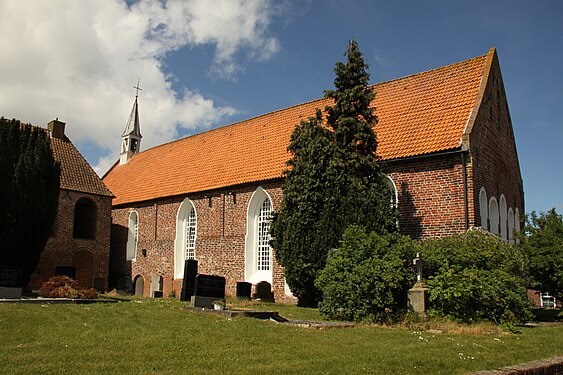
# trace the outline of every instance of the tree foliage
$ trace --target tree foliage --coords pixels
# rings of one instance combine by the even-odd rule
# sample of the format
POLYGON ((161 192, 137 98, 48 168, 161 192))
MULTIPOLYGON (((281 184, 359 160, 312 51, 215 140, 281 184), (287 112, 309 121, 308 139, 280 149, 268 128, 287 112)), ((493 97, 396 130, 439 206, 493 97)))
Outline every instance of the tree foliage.
POLYGON ((60 167, 54 159, 49 139, 44 129, 22 124, 18 121, 0 118, 0 197, 0 237, 3 241, 0 245, 0 266, 7 268, 18 270, 21 276, 21 285, 25 286, 29 280, 30 275, 34 272, 49 235, 56 215, 58 202, 60 167))
POLYGON ((475 230, 462 235, 458 235, 442 239, 431 240, 425 243, 422 251, 429 290, 430 313, 463 322, 473 322, 483 320, 488 320, 500 323, 525 321, 530 319, 530 302, 528 301, 523 279, 525 272, 525 257, 519 249, 489 234, 475 230))
POLYGON ((362 227, 351 226, 344 232, 341 246, 329 253, 326 266, 320 273, 317 279, 317 285, 323 294, 323 300, 319 306, 322 314, 332 319, 376 322, 381 323, 397 319, 407 308, 407 291, 416 282, 416 275, 411 268, 412 260, 421 245, 408 237, 395 233, 390 233, 379 235, 374 232, 367 234, 362 227))
POLYGON ((325 97, 334 100, 334 105, 325 107, 326 117, 319 109, 314 117, 300 123, 293 132, 288 149, 293 157, 288 161, 280 211, 274 217, 271 228, 274 239, 272 243, 277 258, 285 270, 286 281, 302 306, 315 306, 321 299, 320 291, 315 287, 315 278, 324 267, 328 250, 338 247, 344 229, 353 224, 364 226, 366 230, 381 233, 394 230, 395 220, 390 194, 375 156, 377 144, 374 129, 377 119, 370 104, 376 94, 368 85, 369 75, 366 65, 356 43, 351 40, 346 53, 347 63, 336 63, 335 91, 325 91, 325 97))
POLYGON ((530 279, 530 288, 548 293, 558 299, 563 298, 563 217, 553 208, 546 213, 542 212, 538 215, 536 212, 532 212, 526 220, 526 224, 522 235, 520 236, 522 249, 528 258, 528 271, 530 279))

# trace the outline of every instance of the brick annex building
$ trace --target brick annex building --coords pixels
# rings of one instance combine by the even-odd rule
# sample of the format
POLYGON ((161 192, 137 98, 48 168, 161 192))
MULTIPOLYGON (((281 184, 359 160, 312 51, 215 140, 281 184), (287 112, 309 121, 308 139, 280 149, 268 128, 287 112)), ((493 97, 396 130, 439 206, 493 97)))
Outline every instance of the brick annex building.
POLYGON ((39 289, 44 281, 56 274, 65 274, 75 278, 82 287, 104 289, 108 288, 108 272, 110 245, 111 219, 111 201, 113 196, 95 172, 65 134, 65 123, 54 119, 47 125, 54 157, 60 164, 60 189, 57 215, 51 236, 48 240, 35 273, 31 277, 29 285, 32 289, 39 289))
MULTIPOLYGON (((196 258, 199 263, 199 272, 226 276, 228 293, 234 294, 236 281, 247 281, 253 284, 263 281, 271 282, 276 300, 291 298, 280 268, 268 244, 268 217, 281 203, 282 172, 290 155, 286 151, 294 126, 330 103, 325 99, 319 99, 185 138, 141 152, 136 100, 131 122, 123 135, 122 158, 104 176, 103 181, 114 194, 112 216, 112 257, 110 275, 113 283, 125 285, 129 279, 136 294, 150 295, 161 290, 166 297, 173 289, 179 296, 185 258, 196 258)), ((524 205, 523 188, 513 131, 496 50, 492 49, 485 55, 433 70, 374 85, 376 96, 373 104, 379 120, 377 125, 378 153, 396 197, 401 232, 417 239, 461 233, 472 227, 481 227, 512 242, 513 229, 519 229, 524 205)))

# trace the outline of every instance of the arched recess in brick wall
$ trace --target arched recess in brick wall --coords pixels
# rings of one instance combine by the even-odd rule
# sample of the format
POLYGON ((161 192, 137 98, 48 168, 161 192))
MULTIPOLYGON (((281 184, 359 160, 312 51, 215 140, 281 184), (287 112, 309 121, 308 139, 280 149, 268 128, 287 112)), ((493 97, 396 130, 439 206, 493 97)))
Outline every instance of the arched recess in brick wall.
POLYGON ((499 212, 498 203, 495 197, 491 197, 489 201, 489 212, 490 232, 494 234, 499 234, 499 212))
POLYGON ((93 283, 93 279, 95 275, 95 260, 93 255, 91 251, 85 249, 74 251, 72 258, 72 265, 76 271, 76 279, 81 287, 86 288, 92 287, 93 283))
POLYGON ((184 267, 186 259, 196 259, 195 251, 197 235, 197 213, 194 204, 189 198, 185 198, 179 207, 176 219, 176 235, 174 245, 174 278, 184 278, 184 267))
POLYGON ((480 225, 483 229, 487 230, 489 229, 488 222, 488 202, 487 195, 486 191, 484 187, 481 187, 479 195, 479 203, 480 213, 481 225, 480 225))
POLYGON ((502 239, 508 240, 507 219, 507 208, 506 199, 504 195, 501 195, 500 200, 500 235, 502 239))
MULTIPOLYGON (((521 230, 520 221, 520 215, 519 210, 516 206, 515 210, 514 225, 514 229, 517 233, 518 232, 521 230)), ((518 239, 515 241, 519 242, 518 239)))
POLYGON ((140 275, 138 275, 134 278, 133 285, 134 294, 139 296, 143 296, 144 294, 144 278, 140 275))
POLYGON ((128 225, 128 233, 126 251, 126 260, 134 260, 136 257, 136 252, 138 240, 138 233, 139 217, 137 211, 132 211, 129 216, 128 225))
POLYGON ((272 263, 272 250, 269 244, 270 238, 269 230, 272 212, 272 201, 268 193, 262 187, 258 187, 254 192, 248 205, 247 212, 247 230, 245 240, 245 280, 253 284, 256 284, 261 281, 273 282, 272 263))
POLYGON ((510 244, 513 244, 514 242, 514 213, 512 208, 510 207, 508 210, 508 216, 507 214, 508 220, 508 239, 510 244))
POLYGON ((73 238, 90 239, 95 239, 97 220, 97 208, 95 202, 87 198, 81 198, 76 202, 74 210, 73 229, 73 238))

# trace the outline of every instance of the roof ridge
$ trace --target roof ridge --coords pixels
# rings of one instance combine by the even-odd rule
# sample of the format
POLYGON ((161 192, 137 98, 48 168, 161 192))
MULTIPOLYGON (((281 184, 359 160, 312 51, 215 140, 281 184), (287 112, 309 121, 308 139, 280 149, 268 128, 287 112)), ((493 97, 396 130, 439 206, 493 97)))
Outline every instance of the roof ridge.
MULTIPOLYGON (((322 97, 275 110, 236 122, 209 129, 177 139, 174 139, 164 143, 159 144, 138 153, 141 154, 150 150, 154 150, 178 142, 180 142, 193 137, 202 136, 209 133, 222 130, 229 127, 241 125, 244 123, 250 122, 259 118, 271 115, 280 112, 303 106, 317 102, 321 102, 327 100, 327 98, 322 97)), ((431 72, 449 69, 456 65, 462 64, 487 57, 489 53, 486 54, 455 62, 448 65, 430 69, 409 75, 375 83, 368 86, 370 87, 374 87, 417 76, 431 72)), ((102 178, 106 176, 108 173, 115 165, 106 172, 102 178)))

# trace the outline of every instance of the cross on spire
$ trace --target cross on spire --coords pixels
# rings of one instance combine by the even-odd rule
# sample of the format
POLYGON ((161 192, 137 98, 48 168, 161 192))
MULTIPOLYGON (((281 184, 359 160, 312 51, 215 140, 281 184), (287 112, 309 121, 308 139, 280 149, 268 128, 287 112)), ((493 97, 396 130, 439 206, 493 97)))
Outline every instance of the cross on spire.
POLYGON ((132 87, 136 89, 136 98, 138 97, 138 93, 140 89, 141 91, 143 90, 139 87, 140 81, 140 76, 138 79, 138 82, 136 86, 134 86, 132 87))

